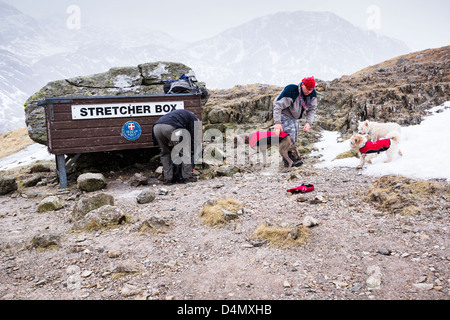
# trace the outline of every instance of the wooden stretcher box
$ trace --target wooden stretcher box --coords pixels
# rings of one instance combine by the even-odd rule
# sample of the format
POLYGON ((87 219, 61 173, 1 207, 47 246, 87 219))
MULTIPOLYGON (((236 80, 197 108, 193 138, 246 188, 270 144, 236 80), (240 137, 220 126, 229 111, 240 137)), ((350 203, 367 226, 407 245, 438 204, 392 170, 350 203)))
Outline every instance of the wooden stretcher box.
POLYGON ((201 95, 183 94, 171 94, 167 95, 84 97, 55 97, 39 101, 39 105, 45 107, 48 144, 48 149, 50 153, 55 155, 59 180, 61 188, 67 188, 67 168, 83 153, 101 152, 154 147, 152 133, 153 125, 160 117, 177 109, 185 109, 191 111, 201 120, 202 110, 201 95))

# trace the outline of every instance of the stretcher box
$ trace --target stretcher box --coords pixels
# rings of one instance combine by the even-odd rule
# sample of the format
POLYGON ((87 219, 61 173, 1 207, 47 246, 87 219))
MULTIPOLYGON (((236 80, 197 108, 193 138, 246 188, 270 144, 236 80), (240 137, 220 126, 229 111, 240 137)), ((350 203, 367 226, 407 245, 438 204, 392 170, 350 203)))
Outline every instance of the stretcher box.
POLYGON ((66 175, 67 169, 81 154, 88 153, 149 148, 154 147, 152 132, 153 125, 162 116, 174 110, 183 109, 191 111, 201 120, 202 114, 202 108, 201 95, 185 94, 172 94, 168 95, 116 96, 94 97, 54 97, 39 101, 39 105, 45 107, 48 151, 56 156, 57 170, 61 188, 67 188, 67 179, 66 175))

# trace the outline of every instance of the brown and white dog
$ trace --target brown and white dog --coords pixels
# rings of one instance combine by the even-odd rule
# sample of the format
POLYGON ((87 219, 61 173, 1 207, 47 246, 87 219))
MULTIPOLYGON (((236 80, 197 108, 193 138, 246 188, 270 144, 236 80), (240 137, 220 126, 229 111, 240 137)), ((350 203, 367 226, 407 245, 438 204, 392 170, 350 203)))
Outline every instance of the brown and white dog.
MULTIPOLYGON (((288 169, 289 171, 294 164, 293 160, 289 156, 289 151, 292 151, 297 157, 300 160, 301 156, 299 151, 296 146, 291 136, 287 133, 281 132, 279 136, 275 135, 275 133, 271 131, 265 132, 255 132, 250 134, 246 134, 240 135, 234 137, 234 148, 238 148, 238 145, 244 144, 248 144, 251 148, 255 150, 255 153, 261 153, 263 157, 263 162, 265 166, 267 162, 267 150, 272 147, 271 139, 278 139, 279 152, 283 159, 287 161, 288 165, 287 171, 288 169)), ((297 164, 301 163, 300 161, 296 163, 297 164)))
MULTIPOLYGON (((392 161, 394 155, 397 153, 401 156, 403 156, 398 147, 399 139, 399 135, 397 131, 393 131, 386 134, 384 139, 373 141, 369 141, 365 136, 358 134, 353 135, 350 139, 350 145, 352 149, 358 149, 361 155, 359 164, 356 168, 361 170, 365 163, 367 155, 376 155, 382 152, 386 152, 387 159, 384 163, 388 163, 392 161)), ((367 163, 372 163, 371 159, 367 159, 367 163)))

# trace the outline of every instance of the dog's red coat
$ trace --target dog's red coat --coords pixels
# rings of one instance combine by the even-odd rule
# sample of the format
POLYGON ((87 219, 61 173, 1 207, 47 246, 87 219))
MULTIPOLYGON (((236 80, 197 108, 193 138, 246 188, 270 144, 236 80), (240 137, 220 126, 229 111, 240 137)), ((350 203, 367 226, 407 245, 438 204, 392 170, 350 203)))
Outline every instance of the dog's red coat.
POLYGON ((268 132, 255 132, 248 136, 249 143, 250 147, 253 147, 259 144, 262 139, 267 139, 267 145, 270 145, 270 140, 275 137, 279 138, 281 140, 287 136, 288 136, 288 133, 284 132, 280 132, 280 134, 276 136, 275 132, 271 131, 266 131, 268 132))
POLYGON ((364 147, 359 149, 360 152, 369 154, 372 153, 376 153, 385 151, 389 149, 391 145, 391 143, 390 139, 381 139, 383 140, 373 141, 367 141, 367 142, 364 147))

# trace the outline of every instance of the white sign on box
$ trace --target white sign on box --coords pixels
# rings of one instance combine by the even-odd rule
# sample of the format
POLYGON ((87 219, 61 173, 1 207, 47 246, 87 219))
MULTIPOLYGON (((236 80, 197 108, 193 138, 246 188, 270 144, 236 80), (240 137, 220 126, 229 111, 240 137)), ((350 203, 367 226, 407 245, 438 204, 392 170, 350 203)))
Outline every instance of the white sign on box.
POLYGON ((156 116, 162 116, 176 110, 184 109, 184 101, 178 101, 176 102, 147 102, 115 104, 82 105, 72 105, 72 119, 75 120, 95 119, 110 118, 137 117, 156 116))

